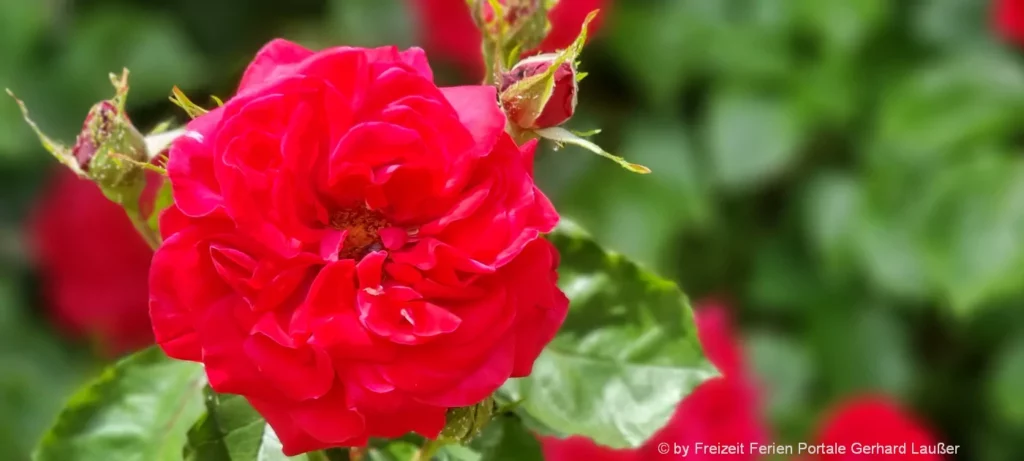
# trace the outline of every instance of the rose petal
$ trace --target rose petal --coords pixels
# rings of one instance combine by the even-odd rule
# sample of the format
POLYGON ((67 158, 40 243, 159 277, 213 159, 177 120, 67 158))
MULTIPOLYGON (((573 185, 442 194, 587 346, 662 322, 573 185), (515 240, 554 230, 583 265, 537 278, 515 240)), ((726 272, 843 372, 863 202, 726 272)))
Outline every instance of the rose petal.
POLYGON ((265 83, 276 75, 281 75, 288 72, 288 66, 296 64, 311 56, 313 52, 295 43, 282 39, 274 39, 266 44, 257 54, 244 73, 238 88, 239 93, 265 83))

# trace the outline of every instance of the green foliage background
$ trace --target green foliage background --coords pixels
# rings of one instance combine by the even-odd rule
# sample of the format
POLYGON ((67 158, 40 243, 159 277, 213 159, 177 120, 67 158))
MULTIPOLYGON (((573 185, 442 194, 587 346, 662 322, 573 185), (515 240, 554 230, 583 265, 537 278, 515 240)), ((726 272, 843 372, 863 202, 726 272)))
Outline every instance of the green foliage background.
MULTIPOLYGON (((572 129, 604 128, 596 142, 655 171, 640 177, 576 148, 540 154, 537 176, 563 214, 576 220, 603 244, 676 281, 694 301, 710 295, 729 298, 741 320, 747 349, 767 391, 768 416, 782 441, 809 441, 824 411, 839 400, 865 392, 881 392, 904 402, 929 422, 944 442, 962 445, 960 459, 1015 460, 1024 450, 1024 237, 1024 60, 1019 49, 1000 43, 990 30, 987 0, 619 0, 609 12, 607 26, 585 51, 581 107, 572 129)), ((311 46, 416 44, 416 28, 401 0, 246 0, 147 2, 139 0, 15 1, 0 4, 0 85, 14 89, 30 106, 41 127, 61 139, 71 140, 90 104, 109 95, 108 71, 132 69, 130 112, 141 128, 182 114, 165 99, 174 84, 192 95, 230 95, 248 59, 265 41, 280 35, 311 46)), ((83 345, 58 338, 48 323, 20 227, 49 171, 58 166, 38 146, 13 103, 0 103, 0 427, 0 459, 22 460, 77 386, 97 374, 100 364, 83 345)), ((460 83, 459 74, 437 62, 441 82, 460 83)))

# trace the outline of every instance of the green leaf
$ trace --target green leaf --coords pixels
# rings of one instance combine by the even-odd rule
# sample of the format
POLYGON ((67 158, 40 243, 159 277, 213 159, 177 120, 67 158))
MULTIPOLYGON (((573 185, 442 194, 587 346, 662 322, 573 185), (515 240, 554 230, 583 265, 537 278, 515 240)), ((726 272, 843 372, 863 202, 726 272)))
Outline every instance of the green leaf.
POLYGON ((193 119, 208 113, 208 110, 194 103, 176 86, 172 88, 170 101, 184 110, 189 117, 193 119))
POLYGON ((1024 71, 1012 56, 990 49, 981 51, 973 50, 949 57, 934 65, 917 70, 900 84, 887 89, 878 116, 878 128, 872 141, 871 160, 882 169, 895 167, 919 169, 923 166, 941 167, 945 162, 970 155, 973 149, 1002 145, 1012 140, 1018 129, 1017 115, 1024 111, 1024 71))
POLYGON ((288 458, 282 453, 281 443, 274 432, 259 413, 242 396, 216 393, 207 386, 204 390, 206 409, 206 414, 188 431, 188 442, 185 448, 185 461, 263 461, 308 460, 307 454, 288 458))
POLYGON ((645 166, 629 162, 622 158, 609 153, 596 144, 573 133, 565 128, 559 127, 553 127, 544 129, 534 130, 538 135, 544 138, 555 142, 560 145, 565 144, 570 144, 584 148, 598 155, 613 161, 627 170, 634 173, 643 174, 648 174, 652 171, 645 166))
POLYGON ((84 172, 82 171, 72 153, 71 149, 63 145, 47 136, 30 117, 27 107, 23 101, 17 98, 10 89, 6 89, 7 94, 15 101, 21 112, 24 121, 38 137, 39 141, 45 150, 55 157, 59 162, 67 167, 80 176, 84 176, 84 172))
POLYGON ((214 392, 207 386, 204 390, 206 413, 188 432, 188 443, 185 448, 187 455, 185 459, 190 461, 221 460, 255 460, 262 444, 265 422, 243 397, 236 395, 221 395, 214 392))
POLYGON ((260 444, 255 461, 310 461, 314 458, 309 454, 305 454, 292 457, 285 456, 282 452, 282 446, 280 441, 276 434, 269 425, 265 424, 260 444))
POLYGON ((167 357, 155 346, 121 360, 75 394, 59 416, 55 424, 38 445, 33 457, 36 461, 168 461, 181 459, 181 447, 185 444, 187 430, 202 413, 202 387, 206 380, 201 364, 174 360, 167 357))
POLYGON ((928 251, 926 257, 928 273, 939 290, 958 312, 965 313, 985 303, 1024 293, 1024 162, 995 151, 988 155, 979 151, 970 164, 955 168, 950 168, 934 178, 935 185, 925 190, 929 193, 920 199, 926 202, 928 215, 922 226, 922 239, 928 251))
POLYGON ((638 446, 664 425, 682 398, 698 385, 717 374, 704 357, 697 338, 691 310, 685 296, 674 283, 660 278, 615 253, 607 252, 572 223, 564 220, 549 237, 561 252, 560 285, 571 300, 570 312, 559 334, 537 359, 531 377, 509 381, 502 389, 507 400, 524 400, 515 410, 535 431, 557 435, 581 434, 610 447, 638 446))
POLYGON ((727 189, 749 189, 782 173, 796 161, 803 139, 803 130, 795 114, 782 100, 738 92, 725 92, 714 97, 708 121, 707 143, 710 150, 714 176, 720 185, 727 189))

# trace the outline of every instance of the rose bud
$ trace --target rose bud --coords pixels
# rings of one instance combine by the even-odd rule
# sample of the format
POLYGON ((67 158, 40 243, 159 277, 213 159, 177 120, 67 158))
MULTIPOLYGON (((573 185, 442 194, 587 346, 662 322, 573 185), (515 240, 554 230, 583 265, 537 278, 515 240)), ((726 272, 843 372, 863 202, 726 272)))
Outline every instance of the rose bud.
POLYGON ((578 89, 576 67, 570 59, 564 59, 560 62, 557 54, 545 54, 523 60, 501 78, 500 93, 501 103, 509 119, 515 126, 527 130, 548 128, 561 125, 571 118, 576 109, 578 89), (556 64, 557 68, 551 71, 551 66, 556 64))
MULTIPOLYGON (((486 19, 483 14, 488 10, 479 7, 480 3, 489 5, 489 0, 415 0, 410 0, 419 26, 420 40, 430 53, 442 57, 463 68, 470 78, 483 77, 489 70, 485 65, 481 44, 481 29, 486 19)), ((572 44, 579 34, 586 17, 594 10, 605 10, 612 2, 605 0, 579 0, 539 1, 536 10, 514 8, 520 4, 529 4, 532 0, 502 0, 506 19, 518 20, 526 13, 536 21, 521 29, 521 34, 514 40, 526 40, 519 44, 525 57, 564 49, 572 44), (538 43, 527 39, 524 34, 530 28, 539 25, 544 33, 538 43)), ((592 32, 596 32, 601 26, 603 13, 590 26, 592 32)))
POLYGON ((488 39, 493 40, 503 39, 507 43, 513 43, 527 50, 537 47, 545 38, 549 30, 548 12, 542 0, 500 0, 502 14, 500 18, 496 17, 494 8, 489 0, 477 0, 472 7, 474 20, 488 35, 488 39))
POLYGON ((110 199, 120 203, 125 199, 136 198, 145 185, 144 169, 139 164, 147 162, 147 151, 144 137, 132 124, 116 100, 105 100, 94 105, 87 115, 81 132, 78 136, 71 152, 81 171, 100 186, 103 191, 110 199))

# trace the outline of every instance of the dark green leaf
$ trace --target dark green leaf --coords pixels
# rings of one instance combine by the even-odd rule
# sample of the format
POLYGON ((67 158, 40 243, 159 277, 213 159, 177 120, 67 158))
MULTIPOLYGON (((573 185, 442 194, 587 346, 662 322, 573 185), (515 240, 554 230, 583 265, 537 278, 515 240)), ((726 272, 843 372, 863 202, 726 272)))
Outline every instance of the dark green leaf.
POLYGON ((521 419, 512 414, 507 414, 496 417, 470 445, 470 448, 478 452, 480 456, 479 461, 542 461, 543 457, 538 439, 526 429, 521 419))
POLYGON ((159 461, 180 460, 188 429, 202 413, 202 388, 205 378, 202 366, 196 363, 173 360, 154 347, 123 359, 75 394, 37 448, 33 458, 39 461, 159 461))
POLYGON ((262 441, 265 423, 263 419, 249 404, 243 397, 235 395, 219 395, 206 386, 204 392, 207 414, 189 431, 186 449, 189 454, 186 459, 192 461, 237 460, 251 460, 256 459, 262 441))
POLYGON ((681 399, 700 383, 716 374, 705 359, 697 339, 692 314, 687 299, 675 284, 660 278, 615 253, 607 252, 569 221, 564 221, 550 237, 561 253, 560 285, 571 300, 570 313, 559 335, 539 357, 529 378, 512 380, 502 389, 509 399, 524 401, 515 409, 536 430, 557 435, 582 434, 610 447, 638 446, 665 423, 681 399))
POLYGON ((266 461, 307 460, 308 456, 304 455, 289 458, 283 455, 280 442, 276 435, 260 414, 241 395, 217 394, 208 387, 204 390, 207 413, 192 428, 188 434, 188 443, 185 449, 185 461, 266 461))

